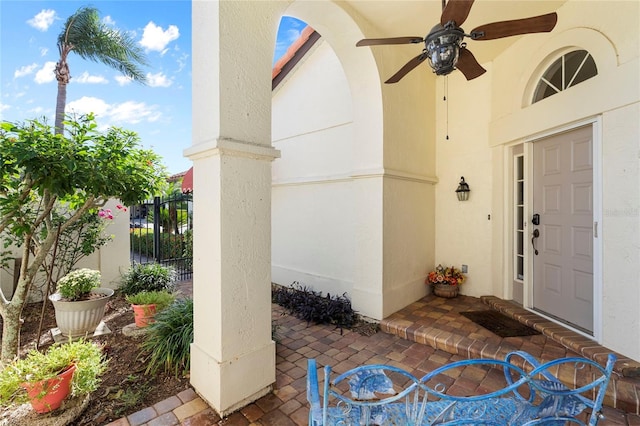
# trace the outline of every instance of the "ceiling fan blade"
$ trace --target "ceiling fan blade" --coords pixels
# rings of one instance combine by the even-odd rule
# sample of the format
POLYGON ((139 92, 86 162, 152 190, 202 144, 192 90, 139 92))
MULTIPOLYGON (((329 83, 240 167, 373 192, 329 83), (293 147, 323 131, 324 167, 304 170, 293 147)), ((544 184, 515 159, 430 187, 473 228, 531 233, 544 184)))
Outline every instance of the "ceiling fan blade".
POLYGON ((414 44, 421 43, 425 40, 421 37, 415 36, 414 37, 409 36, 405 37, 384 38, 374 39, 363 39, 357 42, 356 46, 360 47, 361 46, 384 45, 409 44, 414 44))
POLYGON ((485 73, 486 71, 477 61, 473 54, 469 50, 465 48, 461 48, 459 54, 458 60, 456 64, 456 68, 464 75, 467 80, 471 80, 476 78, 485 73))
POLYGON ((459 28, 463 24, 468 16, 471 8, 475 0, 449 0, 444 9, 442 13, 440 22, 443 27, 446 23, 450 21, 454 21, 459 28))
POLYGON ((407 74, 415 68, 423 61, 427 58, 426 54, 422 53, 421 54, 413 58, 391 77, 384 83, 389 84, 398 82, 401 79, 407 74))
POLYGON ((475 40, 491 40, 506 37, 531 33, 550 32, 555 26, 557 22, 557 15, 554 11, 553 13, 527 18, 507 21, 503 21, 482 25, 471 31, 471 38, 475 40))

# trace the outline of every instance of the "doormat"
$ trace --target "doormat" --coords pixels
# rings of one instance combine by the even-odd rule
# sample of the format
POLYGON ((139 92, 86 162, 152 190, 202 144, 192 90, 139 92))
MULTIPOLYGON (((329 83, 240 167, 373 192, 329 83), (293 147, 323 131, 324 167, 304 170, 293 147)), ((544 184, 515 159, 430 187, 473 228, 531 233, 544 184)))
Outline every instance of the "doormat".
POLYGON ((517 321, 517 320, 510 318, 499 312, 492 310, 485 310, 483 311, 474 311, 460 312, 460 314, 497 335, 501 337, 507 337, 528 336, 541 334, 540 332, 517 321))

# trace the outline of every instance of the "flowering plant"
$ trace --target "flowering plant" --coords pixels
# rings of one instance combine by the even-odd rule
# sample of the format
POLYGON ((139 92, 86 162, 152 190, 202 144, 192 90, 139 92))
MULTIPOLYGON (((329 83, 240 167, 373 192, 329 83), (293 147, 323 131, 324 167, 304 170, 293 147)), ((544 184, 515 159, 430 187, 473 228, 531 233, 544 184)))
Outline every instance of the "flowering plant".
POLYGON ((74 301, 89 293, 93 289, 99 287, 100 283, 101 275, 99 271, 86 268, 82 268, 69 273, 60 279, 57 284, 57 290, 63 298, 74 301))
MULTIPOLYGON (((98 211, 98 215, 100 218, 112 220, 114 219, 114 215, 111 209, 101 209, 98 211)), ((122 204, 117 204, 116 207, 119 211, 126 212, 127 212, 127 208, 121 205, 122 204)))
POLYGON ((466 279, 462 272, 458 269, 452 266, 450 267, 443 267, 442 265, 438 265, 434 270, 429 273, 425 281, 426 284, 430 284, 434 285, 439 284, 451 285, 453 286, 457 285, 461 285, 466 279))

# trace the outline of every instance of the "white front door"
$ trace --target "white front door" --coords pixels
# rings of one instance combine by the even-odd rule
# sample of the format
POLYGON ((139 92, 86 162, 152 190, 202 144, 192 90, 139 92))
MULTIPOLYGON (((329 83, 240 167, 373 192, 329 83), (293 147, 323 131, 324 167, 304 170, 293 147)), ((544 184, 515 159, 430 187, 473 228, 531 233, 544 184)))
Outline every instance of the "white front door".
POLYGON ((574 130, 544 138, 533 143, 533 210, 531 239, 533 258, 533 309, 589 334, 593 334, 594 293, 593 262, 593 127, 589 125, 574 130))

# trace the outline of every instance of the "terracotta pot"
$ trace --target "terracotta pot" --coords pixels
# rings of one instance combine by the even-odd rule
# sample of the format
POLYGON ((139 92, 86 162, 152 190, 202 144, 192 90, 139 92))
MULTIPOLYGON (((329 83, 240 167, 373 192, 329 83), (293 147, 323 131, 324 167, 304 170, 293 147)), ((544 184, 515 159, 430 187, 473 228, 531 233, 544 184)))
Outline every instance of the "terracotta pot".
POLYGON ((454 298, 458 296, 459 288, 460 287, 448 284, 435 284, 433 287, 433 293, 437 296, 445 298, 454 298))
POLYGON ((72 338, 82 337, 86 335, 92 334, 103 319, 105 307, 109 299, 114 293, 114 289, 104 288, 98 288, 91 291, 94 293, 104 294, 104 297, 92 300, 76 301, 63 301, 59 292, 48 296, 54 306, 57 325, 63 335, 72 338))
POLYGON ((135 325, 140 328, 146 327, 147 326, 155 321, 154 317, 156 312, 156 304, 142 305, 138 305, 132 304, 134 315, 135 325))
POLYGON ((31 382, 20 384, 26 390, 33 408, 38 413, 46 413, 58 409, 61 405, 63 400, 70 394, 71 388, 71 380, 76 369, 76 365, 72 365, 54 378, 31 383, 31 382))

